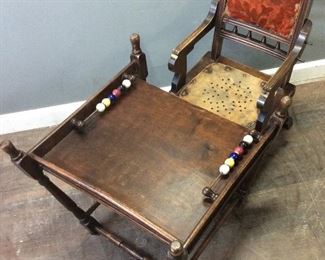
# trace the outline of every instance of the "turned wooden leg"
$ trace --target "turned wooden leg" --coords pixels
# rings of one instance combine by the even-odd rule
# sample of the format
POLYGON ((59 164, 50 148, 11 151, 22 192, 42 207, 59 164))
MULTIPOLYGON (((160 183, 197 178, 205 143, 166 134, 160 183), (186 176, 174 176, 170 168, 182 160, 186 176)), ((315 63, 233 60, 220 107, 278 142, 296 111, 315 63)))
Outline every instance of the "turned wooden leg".
POLYGON ((13 163, 26 175, 31 178, 37 181, 42 186, 50 192, 60 203, 78 219, 83 226, 89 230, 91 234, 97 234, 95 227, 100 224, 92 217, 83 210, 77 206, 77 204, 66 194, 53 183, 51 181, 45 174, 44 176, 43 170, 36 161, 35 161, 23 152, 17 149, 11 142, 6 140, 0 144, 0 148, 9 155, 13 163))
POLYGON ((129 246, 121 239, 117 236, 104 229, 104 227, 99 224, 96 219, 91 216, 92 212, 101 204, 98 202, 94 203, 87 211, 85 211, 78 207, 76 203, 66 194, 53 183, 51 181, 45 174, 44 176, 43 170, 38 163, 29 156, 23 152, 17 149, 11 142, 6 140, 0 143, 0 148, 9 155, 13 163, 24 173, 29 177, 39 182, 39 184, 48 190, 67 210, 71 212, 90 233, 94 235, 101 235, 105 237, 113 243, 125 251, 130 255, 136 259, 143 260, 148 259, 137 252, 129 246))
POLYGON ((49 191, 67 210, 71 212, 88 231, 92 234, 98 234, 95 227, 100 225, 97 221, 97 220, 92 217, 79 207, 77 205, 73 200, 54 184, 51 182, 49 178, 42 173, 40 171, 39 175, 40 177, 38 180, 39 184, 41 185, 49 191))

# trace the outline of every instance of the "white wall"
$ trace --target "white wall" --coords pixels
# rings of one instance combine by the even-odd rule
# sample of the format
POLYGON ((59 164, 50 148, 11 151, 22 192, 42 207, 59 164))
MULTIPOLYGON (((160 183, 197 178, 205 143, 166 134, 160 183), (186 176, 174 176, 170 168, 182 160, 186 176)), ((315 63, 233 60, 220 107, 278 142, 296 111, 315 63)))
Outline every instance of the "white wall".
MULTIPOLYGON (((169 85, 172 75, 168 72, 167 65, 171 49, 186 35, 203 20, 207 13, 211 0, 132 0, 82 1, 36 0, 30 1, 0 0, 0 109, 0 114, 8 113, 84 100, 96 90, 100 88, 109 78, 128 62, 130 49, 128 38, 132 32, 139 32, 143 40, 142 46, 147 55, 149 68, 149 81, 160 86, 169 85)), ((324 28, 324 20, 325 2, 321 0, 315 0, 312 15, 315 25, 311 40, 314 45, 307 48, 305 58, 311 60, 325 58, 323 49, 325 45, 324 28)), ((262 69, 278 66, 274 59, 266 59, 264 55, 246 52, 243 48, 236 45, 226 45, 225 54, 262 69)), ((198 46, 196 53, 191 56, 190 63, 194 61, 210 48, 211 42, 210 36, 198 46)))

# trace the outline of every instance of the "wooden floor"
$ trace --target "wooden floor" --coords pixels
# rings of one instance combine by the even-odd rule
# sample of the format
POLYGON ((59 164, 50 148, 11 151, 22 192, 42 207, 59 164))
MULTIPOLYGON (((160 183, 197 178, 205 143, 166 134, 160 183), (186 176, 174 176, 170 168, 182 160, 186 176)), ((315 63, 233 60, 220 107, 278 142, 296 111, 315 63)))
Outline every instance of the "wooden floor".
MULTIPOLYGON (((298 86, 292 110, 295 125, 290 131, 283 131, 274 147, 269 150, 257 168, 257 173, 253 180, 250 191, 246 199, 230 216, 224 225, 215 234, 200 259, 324 259, 325 253, 325 98, 325 81, 298 86)), ((14 168, 8 158, 0 151, 0 259, 130 259, 127 255, 103 238, 92 236, 54 199, 34 181, 22 175, 20 171, 14 168)), ((107 224, 114 232, 118 231, 128 241, 135 244, 140 250, 151 248, 150 252, 158 259, 164 259, 165 252, 155 240, 134 227, 124 227, 127 222, 102 207, 94 215, 107 224)), ((20 148, 26 150, 47 133, 50 129, 40 129, 0 137, 0 139, 9 138, 20 148)), ((57 180, 55 181, 84 208, 91 204, 91 200, 81 193, 57 180)))

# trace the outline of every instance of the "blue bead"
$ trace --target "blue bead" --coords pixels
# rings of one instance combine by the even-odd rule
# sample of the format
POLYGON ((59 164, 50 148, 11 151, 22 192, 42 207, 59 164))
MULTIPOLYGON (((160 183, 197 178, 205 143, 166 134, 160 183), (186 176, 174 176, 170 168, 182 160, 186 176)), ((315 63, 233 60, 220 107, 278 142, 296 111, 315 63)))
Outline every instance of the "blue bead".
POLYGON ((233 160, 238 161, 240 159, 240 155, 236 153, 232 152, 233 153, 230 153, 229 157, 235 159, 233 160))
POLYGON ((109 96, 109 99, 112 100, 110 101, 115 103, 117 101, 117 97, 112 94, 109 96))

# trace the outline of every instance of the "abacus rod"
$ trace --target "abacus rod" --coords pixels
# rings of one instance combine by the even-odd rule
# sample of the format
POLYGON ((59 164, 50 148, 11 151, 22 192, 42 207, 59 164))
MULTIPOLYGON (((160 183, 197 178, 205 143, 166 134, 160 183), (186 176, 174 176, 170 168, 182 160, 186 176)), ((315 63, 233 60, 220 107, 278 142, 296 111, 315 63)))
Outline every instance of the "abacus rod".
POLYGON ((96 116, 99 112, 96 110, 94 110, 90 115, 86 117, 83 121, 85 123, 96 116))
POLYGON ((95 110, 88 116, 83 120, 74 120, 76 119, 71 120, 72 124, 78 129, 80 130, 85 126, 87 122, 93 118, 98 114, 103 112, 112 104, 110 103, 115 103, 118 97, 120 96, 123 89, 128 90, 126 89, 130 88, 135 79, 136 78, 132 75, 124 75, 125 79, 124 79, 119 87, 113 90, 109 97, 103 99, 102 102, 98 103, 95 110))
POLYGON ((208 187, 213 190, 214 187, 221 178, 222 174, 219 174, 213 181, 211 185, 209 186, 208 187))
POLYGON ((88 121, 93 118, 95 117, 95 115, 99 112, 96 110, 94 111, 83 120, 80 120, 72 119, 71 122, 74 126, 76 129, 81 130, 84 128, 87 122, 88 121))

